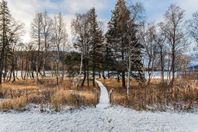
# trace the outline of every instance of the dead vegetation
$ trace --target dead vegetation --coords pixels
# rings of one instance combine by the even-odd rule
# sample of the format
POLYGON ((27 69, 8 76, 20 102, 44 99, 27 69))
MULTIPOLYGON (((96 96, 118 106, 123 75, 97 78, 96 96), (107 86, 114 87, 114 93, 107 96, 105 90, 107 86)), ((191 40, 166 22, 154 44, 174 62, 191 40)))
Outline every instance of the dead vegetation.
POLYGON ((0 110, 3 111, 7 111, 12 109, 15 110, 22 110, 22 108, 23 108, 27 105, 27 101, 28 102, 26 97, 22 96, 17 98, 11 99, 5 99, 4 101, 0 102, 0 110))
POLYGON ((111 103, 116 105, 120 105, 128 107, 132 107, 133 109, 140 110, 154 110, 165 111, 169 108, 180 111, 180 110, 184 111, 188 111, 191 110, 198 105, 198 84, 191 80, 184 78, 186 79, 177 79, 174 86, 172 87, 168 86, 165 82, 164 84, 160 83, 160 80, 156 79, 152 80, 150 85, 146 86, 139 86, 137 82, 133 80, 132 83, 131 81, 132 87, 131 92, 129 98, 126 96, 127 90, 122 88, 117 80, 113 79, 103 80, 104 85, 105 84, 109 91, 113 91, 111 97, 111 103))
POLYGON ((92 87, 94 86, 87 87, 86 85, 83 87, 76 89, 71 89, 71 79, 68 78, 63 81, 59 86, 55 85, 56 83, 57 82, 50 78, 49 79, 45 79, 41 80, 43 82, 39 85, 35 85, 37 84, 32 80, 19 80, 13 83, 4 83, 0 88, 0 111, 17 110, 19 111, 24 109, 28 104, 36 104, 42 106, 46 104, 57 111, 60 111, 62 106, 70 106, 74 107, 89 106, 95 106, 98 102, 98 98, 99 92, 98 87, 92 87))
POLYGON ((54 108, 56 111, 60 111, 61 107, 61 106, 66 105, 77 107, 82 106, 93 106, 97 104, 97 95, 93 94, 93 92, 87 91, 80 92, 64 90, 58 90, 51 98, 51 103, 54 108))

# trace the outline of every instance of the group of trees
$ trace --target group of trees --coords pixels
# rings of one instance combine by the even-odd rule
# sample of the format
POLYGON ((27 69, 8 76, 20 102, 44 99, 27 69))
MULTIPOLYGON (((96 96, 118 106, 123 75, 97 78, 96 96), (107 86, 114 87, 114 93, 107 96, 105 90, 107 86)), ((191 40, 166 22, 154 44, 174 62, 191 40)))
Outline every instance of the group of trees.
MULTIPOLYGON (((36 51, 36 59, 35 63, 36 67, 36 80, 38 81, 39 76, 39 72, 40 74, 42 69, 42 76, 46 76, 45 71, 46 63, 48 59, 49 53, 49 51, 55 51, 53 59, 55 68, 52 68, 56 71, 55 72, 57 83, 58 85, 60 73, 60 69, 61 53, 63 53, 65 52, 67 47, 66 46, 68 41, 67 38, 66 24, 64 18, 62 14, 60 13, 53 18, 53 19, 49 17, 46 11, 43 13, 37 13, 34 18, 32 24, 32 44, 34 47, 36 51)), ((64 64, 63 62, 62 70, 64 73, 64 64)), ((64 78, 64 74, 63 72, 62 75, 62 81, 64 78)), ((64 59, 64 58, 65 57, 61 58, 64 59)))
POLYGON ((24 32, 24 27, 22 23, 15 21, 11 15, 7 5, 7 2, 3 0, 0 4, 0 33, 1 31, 0 40, 0 54, 1 52, 0 61, 0 84, 3 82, 12 80, 14 82, 17 77, 17 70, 21 70, 21 78, 26 79, 29 77, 36 80, 37 84, 39 81, 39 77, 46 77, 46 68, 54 71, 55 77, 56 75, 57 84, 64 79, 64 74, 65 63, 60 63, 65 61, 65 53, 68 40, 67 41, 67 36, 66 23, 64 19, 64 16, 60 13, 53 18, 49 17, 46 11, 42 13, 36 13, 31 25, 31 34, 32 38, 31 42, 27 43, 22 43, 21 39, 20 39, 24 32), (61 74, 60 70, 63 71, 61 74), (60 80, 60 75, 62 75, 60 80))
POLYGON ((184 10, 175 5, 171 5, 165 13, 163 22, 155 23, 147 23, 145 19, 145 13, 142 5, 138 3, 130 5, 126 4, 124 0, 118 0, 112 13, 112 17, 108 24, 108 28, 106 32, 104 32, 104 23, 98 20, 95 7, 84 13, 77 14, 71 25, 73 38, 72 41, 74 49, 70 54, 68 50, 68 38, 65 19, 63 14, 60 13, 51 18, 47 12, 36 13, 31 25, 32 26, 31 31, 32 40, 28 43, 22 43, 20 38, 23 34, 23 25, 12 18, 9 11, 6 1, 2 0, 0 4, 0 84, 3 82, 12 80, 13 82, 16 80, 17 70, 25 71, 21 75, 22 79, 26 79, 29 77, 39 83, 39 78, 46 76, 46 70, 52 70, 55 76, 57 84, 64 80, 65 72, 70 73, 75 68, 79 69, 77 72, 80 77, 83 77, 81 84, 83 86, 86 81, 89 86, 91 79, 94 87, 97 73, 100 77, 102 73, 103 78, 110 77, 112 74, 117 76, 118 81, 121 81, 123 88, 127 88, 127 93, 130 94, 131 78, 134 78, 140 82, 145 82, 145 71, 147 71, 149 78, 147 82, 149 85, 153 70, 160 70, 162 82, 165 83, 165 71, 169 71, 168 77, 171 85, 174 83, 176 71, 180 70, 187 65, 188 59, 183 53, 188 43, 187 35, 190 34, 197 43, 198 41, 198 32, 197 28, 198 24, 198 13, 195 13, 189 22, 188 33, 185 29, 186 20, 185 22, 184 10), (186 62, 184 66, 182 65, 186 62))
POLYGON ((170 84, 173 85, 175 79, 175 75, 176 71, 181 70, 183 71, 182 66, 187 64, 187 61, 185 61, 186 57, 184 53, 186 46, 189 44, 187 40, 187 32, 185 32, 185 25, 186 23, 184 19, 184 10, 183 10, 179 7, 175 5, 171 5, 165 13, 163 22, 161 22, 157 24, 151 23, 145 26, 144 27, 141 33, 142 43, 144 44, 145 52, 145 57, 148 62, 147 65, 147 69, 149 77, 148 82, 149 84, 150 80, 150 77, 154 69, 160 69, 162 82, 164 82, 164 74, 165 70, 169 72, 168 77, 170 80, 171 78, 170 84), (184 63, 180 63, 181 60, 184 63))
POLYGON ((89 78, 90 80, 89 73, 90 69, 92 72, 93 87, 94 85, 95 87, 95 80, 96 70, 100 69, 101 68, 100 65, 102 61, 102 47, 104 39, 103 36, 101 21, 100 23, 97 19, 97 18, 95 9, 93 8, 86 13, 84 14, 78 14, 72 23, 73 32, 75 37, 74 42, 74 46, 80 51, 81 57, 81 61, 80 70, 79 74, 81 75, 83 70, 83 75, 84 77, 81 85, 83 86, 85 82, 86 78, 87 79, 87 83, 89 87, 89 78))
POLYGON ((16 58, 15 54, 17 47, 18 43, 19 45, 20 36, 22 32, 23 24, 22 24, 19 22, 18 22, 12 18, 8 8, 7 6, 7 2, 3 0, 3 1, 0 2, 0 84, 2 84, 2 81, 6 79, 6 76, 8 76, 8 80, 10 81, 13 75, 13 81, 15 81, 15 73, 14 73, 16 69, 16 58), (8 70, 10 69, 9 76, 8 74, 8 70))
POLYGON ((114 61, 115 65, 114 69, 118 72, 117 73, 119 77, 121 73, 122 81, 122 87, 126 89, 126 84, 125 80, 126 76, 126 70, 128 73, 128 78, 127 93, 131 93, 129 91, 131 84, 130 85, 130 80, 131 76, 133 76, 137 79, 143 81, 144 79, 143 73, 142 52, 143 46, 140 42, 138 36, 138 29, 140 25, 139 26, 137 22, 136 24, 136 19, 132 13, 137 13, 130 10, 129 9, 126 5, 125 1, 123 0, 118 0, 115 8, 112 13, 112 17, 108 25, 108 30, 106 34, 107 40, 107 48, 110 49, 106 52, 111 52, 111 54, 110 59, 112 57, 113 62, 114 61))
POLYGON ((105 34, 102 29, 102 23, 97 20, 96 14, 94 8, 90 10, 84 14, 78 14, 73 21, 72 25, 74 33, 75 41, 75 47, 80 51, 81 57, 80 75, 83 71, 84 80, 83 78, 82 85, 83 85, 86 78, 89 86, 89 72, 92 71, 92 77, 94 87, 95 85, 95 79, 96 69, 99 73, 101 70, 105 79, 104 71, 108 71, 116 72, 117 77, 119 82, 122 77, 122 84, 123 88, 127 88, 129 93, 131 78, 132 77, 136 78, 139 81, 144 81, 143 65, 142 60, 143 55, 142 54, 143 45, 140 43, 138 35, 138 30, 140 26, 137 19, 134 14, 139 12, 134 9, 135 5, 131 11, 127 6, 124 0, 118 0, 115 8, 112 13, 112 17, 108 25, 108 30, 105 34), (126 87, 126 73, 127 72, 128 82, 126 87))

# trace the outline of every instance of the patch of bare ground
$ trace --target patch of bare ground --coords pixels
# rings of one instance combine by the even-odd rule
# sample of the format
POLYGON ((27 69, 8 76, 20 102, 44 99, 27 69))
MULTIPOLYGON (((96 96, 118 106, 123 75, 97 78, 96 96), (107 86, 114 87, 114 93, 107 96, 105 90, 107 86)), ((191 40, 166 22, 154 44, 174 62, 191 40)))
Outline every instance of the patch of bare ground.
POLYGON ((62 107, 67 106, 69 106, 77 108, 83 106, 95 106, 98 102, 98 97, 99 93, 98 86, 94 87, 91 84, 89 87, 85 85, 85 86, 77 88, 71 88, 72 83, 72 79, 71 78, 67 78, 63 81, 57 86, 54 78, 46 78, 41 80, 39 85, 36 84, 34 80, 17 80, 17 81, 13 83, 7 82, 9 83, 4 83, 0 88, 0 111, 19 110, 19 111, 24 109, 28 104, 33 104, 40 105, 41 107, 41 111, 43 111, 43 106, 48 106, 53 109, 57 111, 60 111, 62 107))
POLYGON ((159 79, 152 79, 150 85, 144 86, 139 85, 135 80, 130 81, 132 85, 131 92, 129 98, 127 98, 127 90, 121 86, 121 82, 119 82, 115 79, 110 79, 102 80, 102 81, 109 91, 113 91, 110 97, 111 103, 111 104, 116 105, 120 105, 128 107, 132 107, 133 109, 140 110, 154 110, 165 111, 170 108, 174 110, 181 111, 189 111, 198 106, 198 84, 192 80, 186 79, 177 79, 173 87, 168 86, 167 83, 161 83, 159 79))

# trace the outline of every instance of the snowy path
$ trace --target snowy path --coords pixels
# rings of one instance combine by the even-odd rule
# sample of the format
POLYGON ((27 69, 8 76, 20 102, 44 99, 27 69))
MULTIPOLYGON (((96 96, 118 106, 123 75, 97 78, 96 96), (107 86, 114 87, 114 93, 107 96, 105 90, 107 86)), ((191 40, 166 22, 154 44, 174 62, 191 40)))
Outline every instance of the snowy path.
POLYGON ((96 81, 98 84, 100 88, 100 97, 99 104, 95 107, 100 108, 108 108, 106 107, 110 106, 109 99, 108 91, 107 90, 103 84, 99 81, 96 80, 96 81))
POLYGON ((109 107, 109 101, 108 94, 106 88, 101 84, 103 83, 97 82, 101 88, 101 96, 99 105, 95 108, 90 108, 70 111, 66 111, 58 113, 40 113, 39 110, 35 109, 34 110, 21 113, 0 113, 0 132, 60 132, 120 132, 198 132, 198 114, 182 113, 154 112, 156 113, 148 112, 139 112, 129 109, 118 106, 113 107, 109 107))

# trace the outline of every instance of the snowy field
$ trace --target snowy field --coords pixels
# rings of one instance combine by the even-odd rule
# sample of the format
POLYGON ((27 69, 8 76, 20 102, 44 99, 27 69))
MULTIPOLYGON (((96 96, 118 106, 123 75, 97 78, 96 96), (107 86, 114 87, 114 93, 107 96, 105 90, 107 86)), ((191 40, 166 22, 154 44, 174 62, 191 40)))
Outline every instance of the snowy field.
POLYGON ((108 95, 106 88, 101 84, 103 83, 98 82, 101 89, 100 103, 98 104, 96 108, 90 108, 75 110, 67 110, 57 113, 50 111, 42 113, 39 112, 39 108, 33 108, 29 111, 17 113, 17 112, 4 113, 0 113, 0 132, 198 132, 198 113, 184 113, 162 112, 154 112, 156 113, 148 112, 138 112, 131 109, 125 108, 119 106, 115 106, 111 107, 109 104, 109 100, 108 95))
POLYGON ((82 110, 67 111, 59 113, 43 113, 35 112, 11 113, 6 113, 0 114, 0 131, 3 132, 68 132, 111 132, 109 131, 116 132, 198 132, 198 114, 192 114, 184 113, 186 114, 178 113, 159 113, 143 112, 139 112, 125 108, 119 107, 110 107, 105 109, 95 108, 89 108, 82 110))

